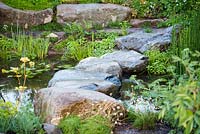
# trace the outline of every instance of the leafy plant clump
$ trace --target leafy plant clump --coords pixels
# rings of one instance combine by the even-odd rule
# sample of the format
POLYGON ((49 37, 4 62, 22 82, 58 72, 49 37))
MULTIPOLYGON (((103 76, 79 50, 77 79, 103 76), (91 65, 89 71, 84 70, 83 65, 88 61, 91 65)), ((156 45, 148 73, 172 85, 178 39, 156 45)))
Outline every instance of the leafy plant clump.
POLYGON ((192 52, 188 49, 184 49, 182 52, 182 56, 180 57, 174 56, 172 57, 174 62, 183 65, 184 69, 184 73, 180 75, 175 72, 176 68, 176 66, 170 66, 169 69, 170 70, 172 75, 174 75, 169 80, 165 79, 156 80, 156 82, 155 82, 149 86, 148 91, 144 91, 144 95, 151 97, 161 110, 159 116, 160 118, 164 118, 166 121, 172 125, 177 128, 181 128, 186 134, 193 133, 199 133, 200 131, 200 106, 199 108, 200 102, 200 67, 199 60, 194 60, 200 58, 200 52, 196 51, 197 52, 192 52))
POLYGON ((44 59, 46 56, 48 52, 48 50, 50 43, 48 39, 42 38, 34 38, 33 36, 29 36, 22 34, 20 34, 14 35, 14 33, 12 38, 8 38, 4 36, 0 36, 0 43, 2 43, 1 47, 0 45, 0 49, 2 52, 0 55, 1 58, 6 59, 10 59, 14 57, 20 57, 24 56, 29 57, 32 59, 38 58, 39 59, 44 59))
POLYGON ((0 133, 6 133, 10 132, 18 134, 30 134, 41 133, 43 132, 42 127, 41 121, 39 117, 35 116, 33 109, 32 104, 28 103, 27 105, 21 106, 18 110, 17 107, 10 102, 6 102, 0 101, 0 133))
POLYGON ((104 39, 101 39, 100 35, 96 36, 97 40, 95 40, 95 36, 96 35, 92 34, 92 41, 87 40, 85 37, 80 37, 82 38, 77 39, 73 37, 67 39, 60 43, 55 46, 55 49, 59 51, 64 51, 64 55, 62 57, 63 60, 68 60, 70 59, 76 61, 80 61, 80 60, 85 58, 91 56, 97 57, 102 55, 106 53, 112 52, 115 45, 114 43, 114 39, 115 39, 117 35, 112 33, 108 35, 102 35, 104 36, 108 36, 104 39))
POLYGON ((150 50, 146 52, 145 55, 149 57, 149 63, 147 67, 147 70, 149 74, 154 74, 158 75, 165 74, 167 73, 167 69, 170 65, 170 57, 171 59, 169 52, 161 52, 158 50, 150 50))
POLYGON ((93 134, 95 132, 97 134, 110 134, 111 132, 111 125, 109 120, 101 116, 95 116, 84 119, 81 119, 81 118, 77 116, 71 116, 73 115, 66 117, 63 119, 61 121, 58 126, 62 129, 63 134, 93 134))
POLYGON ((139 112, 129 111, 128 116, 129 122, 130 120, 133 126, 134 127, 138 129, 146 130, 149 129, 149 130, 154 129, 158 120, 158 114, 153 112, 139 112))

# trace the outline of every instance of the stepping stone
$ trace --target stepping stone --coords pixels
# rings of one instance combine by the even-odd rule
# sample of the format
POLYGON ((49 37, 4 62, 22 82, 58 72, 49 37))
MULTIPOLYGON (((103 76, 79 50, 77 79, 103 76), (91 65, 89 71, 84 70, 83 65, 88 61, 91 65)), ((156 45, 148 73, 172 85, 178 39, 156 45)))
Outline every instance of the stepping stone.
POLYGON ((147 33, 143 30, 145 29, 137 29, 132 33, 126 36, 123 36, 116 39, 115 42, 118 48, 121 49, 134 50, 142 53, 148 50, 157 48, 162 50, 167 48, 170 45, 172 36, 172 27, 167 27, 169 28, 156 29, 152 29, 152 31, 151 33, 147 33))
POLYGON ((93 72, 98 72, 111 74, 116 76, 119 77, 122 75, 122 71, 120 66, 117 62, 113 61, 111 61, 104 59, 93 57, 89 57, 87 58, 82 60, 77 64, 79 65, 76 65, 75 69, 77 69, 93 72))
POLYGON ((132 50, 130 51, 125 51, 119 50, 121 51, 114 51, 116 52, 106 54, 101 57, 101 58, 106 60, 113 61, 117 62, 120 66, 124 74, 125 73, 131 74, 133 73, 137 73, 142 71, 146 68, 147 62, 147 57, 146 57, 143 55, 137 52, 132 50))
POLYGON ((106 94, 111 96, 118 97, 119 95, 119 89, 121 85, 119 78, 111 74, 94 72, 90 72, 81 70, 63 70, 56 72, 52 79, 49 81, 48 86, 49 87, 58 87, 67 88, 85 89, 89 90, 98 91, 106 94))
POLYGON ((85 23, 91 23, 95 26, 96 25, 100 25, 105 26, 110 22, 119 22, 124 20, 131 16, 131 8, 113 4, 62 4, 57 6, 57 22, 62 24, 75 22, 85 25, 85 23))

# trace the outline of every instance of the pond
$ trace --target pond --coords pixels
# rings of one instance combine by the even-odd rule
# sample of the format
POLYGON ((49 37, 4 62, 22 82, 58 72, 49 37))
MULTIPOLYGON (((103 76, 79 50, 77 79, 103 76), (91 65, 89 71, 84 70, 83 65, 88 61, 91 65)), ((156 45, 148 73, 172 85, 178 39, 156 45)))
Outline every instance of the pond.
MULTIPOLYGON (((56 56, 52 57, 49 57, 42 61, 35 61, 37 65, 37 63, 44 63, 50 65, 50 70, 41 74, 37 75, 33 78, 28 78, 26 84, 28 88, 25 92, 25 98, 32 101, 34 96, 34 93, 38 91, 39 89, 47 87, 49 81, 53 76, 56 71, 60 69, 64 69, 69 67, 73 67, 76 63, 72 61, 59 61, 56 59, 60 59, 60 56, 56 56)), ((18 83, 16 79, 7 77, 9 75, 7 74, 2 74, 2 72, 0 72, 0 92, 5 100, 8 101, 15 103, 16 100, 18 96, 18 92, 14 89, 17 87, 18 87, 18 83)), ((11 67, 15 67, 19 65, 20 64, 18 59, 3 61, 2 62, 0 58, 0 70, 4 69, 8 69, 11 67)))

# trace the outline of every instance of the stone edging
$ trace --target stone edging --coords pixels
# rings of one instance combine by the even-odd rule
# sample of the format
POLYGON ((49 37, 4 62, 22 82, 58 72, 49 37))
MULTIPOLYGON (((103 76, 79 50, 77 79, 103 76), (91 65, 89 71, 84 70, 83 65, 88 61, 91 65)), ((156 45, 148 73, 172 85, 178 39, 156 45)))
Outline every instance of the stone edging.
POLYGON ((34 26, 42 24, 45 24, 51 22, 53 17, 53 10, 50 8, 43 10, 39 11, 25 10, 26 11, 13 8, 1 2, 0 3, 0 24, 8 24, 19 25, 25 27, 25 28, 29 26, 34 26))

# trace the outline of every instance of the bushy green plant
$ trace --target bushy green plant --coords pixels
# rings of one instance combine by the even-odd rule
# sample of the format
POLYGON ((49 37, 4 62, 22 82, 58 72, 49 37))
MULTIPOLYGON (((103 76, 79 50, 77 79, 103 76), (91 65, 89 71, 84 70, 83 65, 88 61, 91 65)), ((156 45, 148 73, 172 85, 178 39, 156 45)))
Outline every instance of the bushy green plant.
POLYGON ((84 120, 83 121, 79 129, 79 133, 82 134, 94 134, 94 131, 97 134, 110 134, 111 132, 111 124, 109 120, 101 116, 97 116, 99 115, 91 117, 90 117, 84 120))
POLYGON ((62 119, 58 126, 62 129, 63 134, 96 134, 110 134, 111 132, 111 125, 109 120, 101 116, 97 116, 99 115, 95 116, 89 117, 85 119, 82 119, 81 121, 80 117, 76 116, 69 116, 62 119))
POLYGON ((12 37, 14 38, 13 40, 13 44, 15 47, 16 55, 20 57, 24 56, 29 57, 32 59, 36 58, 43 59, 45 59, 43 58, 47 55, 48 49, 48 48, 50 44, 48 39, 39 38, 35 38, 31 36, 27 36, 23 34, 17 34, 19 35, 12 37))
POLYGON ((6 36, 0 35, 0 49, 1 53, 0 54, 0 58, 5 59, 10 59, 13 57, 13 53, 12 50, 16 47, 12 44, 13 42, 11 41, 13 40, 5 37, 6 36))
POLYGON ((129 121, 131 121, 133 125, 133 127, 144 130, 147 129, 154 129, 156 125, 156 123, 158 120, 158 115, 157 113, 149 112, 139 112, 129 111, 128 113, 128 117, 129 121))
POLYGON ((174 112, 173 118, 174 117, 178 122, 179 126, 183 127, 186 134, 188 134, 192 132, 195 133, 199 133, 200 131, 200 106, 200 76, 200 64, 199 60, 196 61, 192 60, 192 57, 200 58, 200 52, 196 51, 195 53, 192 52, 187 49, 182 50, 182 54, 181 58, 180 58, 176 56, 173 57, 174 61, 174 62, 178 62, 183 65, 185 69, 185 73, 177 78, 177 74, 173 73, 176 80, 173 86, 169 87, 171 89, 170 90, 167 95, 166 93, 164 104, 166 104, 163 108, 161 113, 160 116, 163 117, 169 112, 166 111, 170 111, 174 112), (176 96, 175 98, 173 97, 176 96))
POLYGON ((41 132, 42 130, 42 126, 41 121, 39 117, 35 116, 33 109, 33 107, 31 103, 26 104, 28 105, 22 106, 21 106, 19 111, 17 112, 16 116, 12 119, 10 131, 15 132, 17 134, 34 134, 38 132, 41 132))
MULTIPOLYGON (((172 49, 174 54, 180 57, 181 55, 181 51, 183 51, 183 49, 188 48, 193 51, 198 50, 196 51, 200 51, 200 34, 198 33, 200 29, 200 22, 199 24, 200 17, 200 9, 199 11, 191 12, 194 13, 190 16, 186 18, 187 22, 188 23, 182 23, 184 24, 180 25, 178 29, 176 28, 173 33, 173 36, 172 41, 173 39, 172 45, 172 49), (177 30, 179 30, 178 34, 177 31, 177 30)), ((183 73, 183 67, 178 64, 177 65, 178 69, 179 67, 179 72, 182 73, 183 73)))
POLYGON ((166 74, 167 72, 167 68, 169 67, 170 63, 170 56, 169 52, 161 52, 158 50, 150 50, 146 52, 145 55, 149 57, 149 63, 147 67, 147 70, 149 74, 157 74, 155 75, 166 74))
POLYGON ((79 61, 84 58, 91 56, 97 56, 97 57, 109 52, 112 52, 115 45, 114 43, 114 39, 118 36, 116 34, 111 34, 107 35, 99 36, 101 35, 95 36, 97 35, 92 34, 92 41, 85 40, 87 39, 83 37, 78 39, 71 37, 56 45, 55 48, 57 50, 62 51, 64 52, 63 59, 71 59, 77 61, 79 61), (104 39, 100 39, 105 37, 104 36, 108 37, 104 39), (96 37, 99 40, 95 40, 96 37))
POLYGON ((12 119, 13 119, 17 112, 17 108, 10 102, 5 102, 1 100, 0 101, 0 133, 5 133, 9 131, 11 127, 10 122, 11 124, 12 119))
POLYGON ((192 59, 199 59, 200 57, 200 52, 196 51, 197 52, 192 52, 188 49, 184 49, 182 52, 182 56, 181 57, 173 56, 173 58, 174 62, 178 62, 183 65, 184 69, 184 74, 179 75, 175 72, 176 66, 170 66, 169 69, 173 75, 173 78, 170 78, 170 80, 159 80, 149 87, 149 92, 144 93, 148 96, 152 97, 157 103, 162 110, 161 111, 159 116, 163 118, 164 117, 169 122, 177 127, 181 127, 184 131, 184 133, 188 134, 193 133, 199 133, 200 129, 200 122, 199 124, 200 118, 200 109, 199 104, 200 106, 200 99, 199 101, 200 95, 200 64, 199 60, 196 61, 192 59))
POLYGON ((79 133, 78 130, 80 126, 81 122, 81 121, 80 117, 76 116, 71 116, 73 115, 67 117, 62 119, 59 124, 58 127, 62 130, 63 134, 77 134, 79 133))

